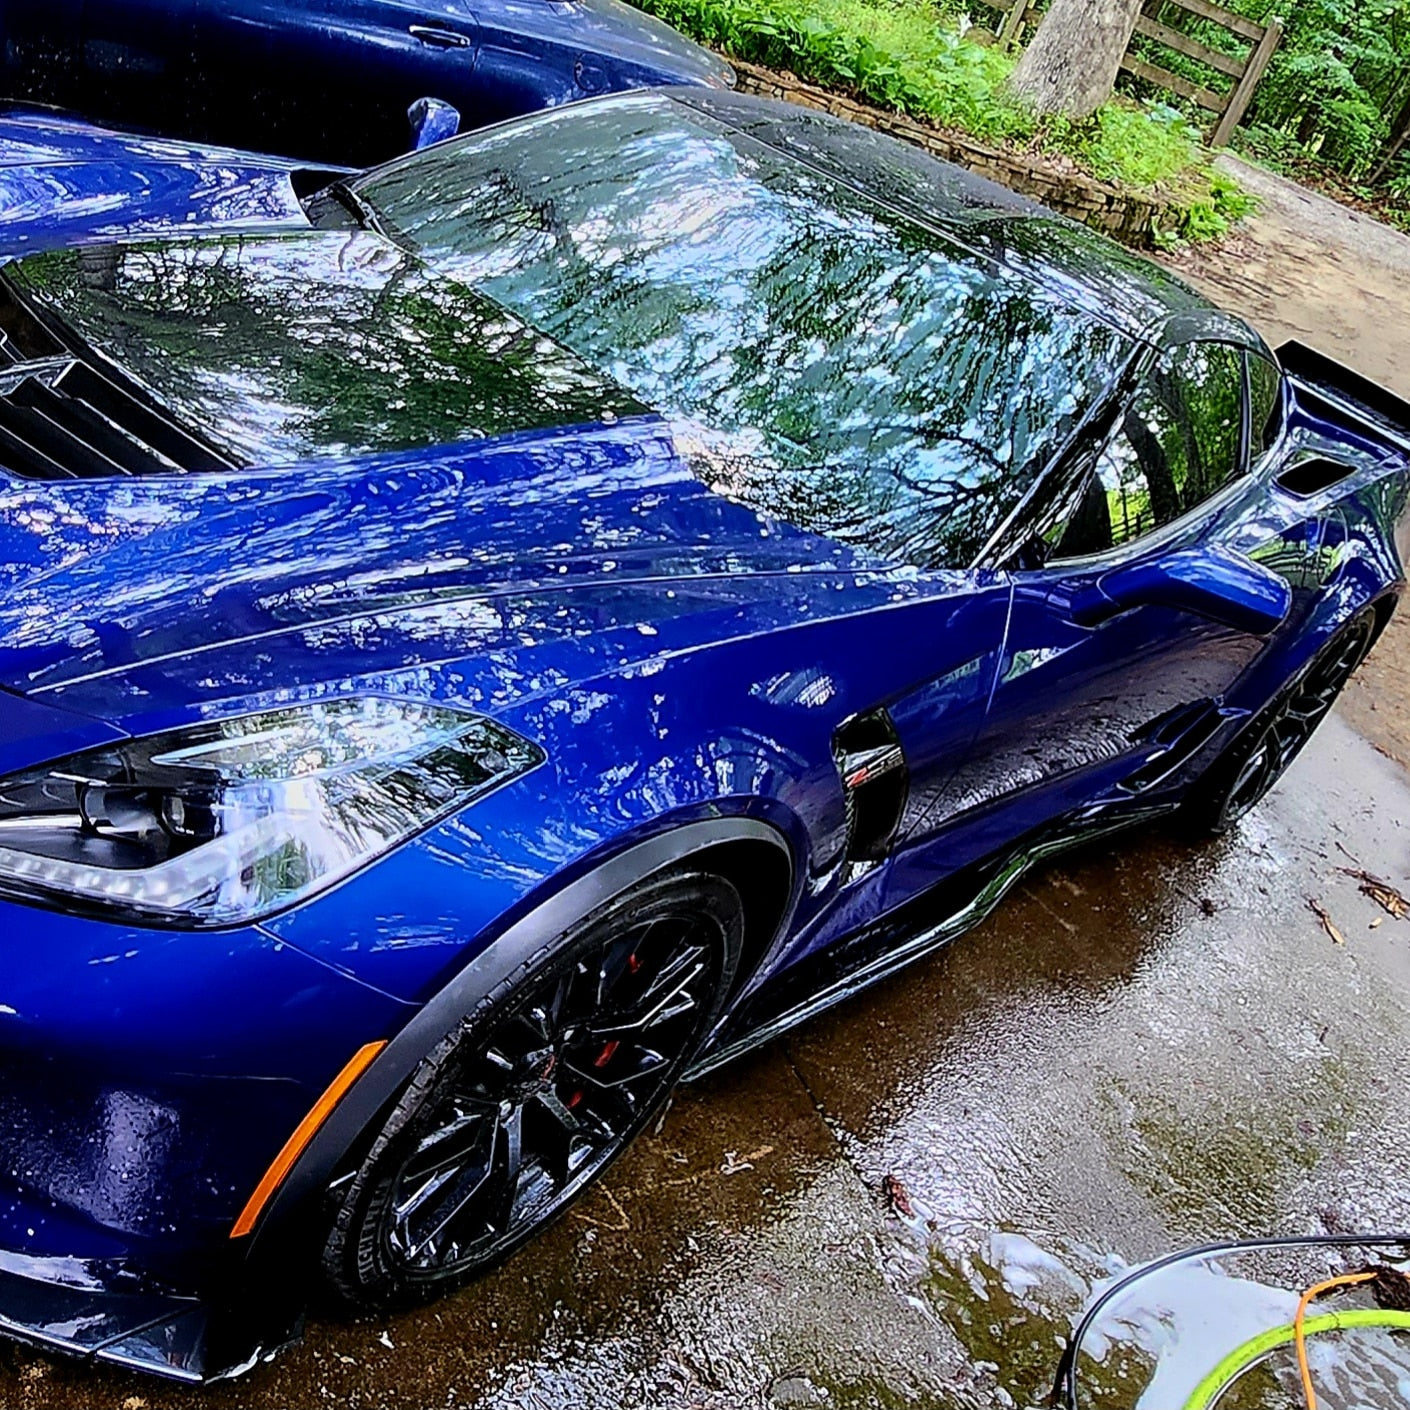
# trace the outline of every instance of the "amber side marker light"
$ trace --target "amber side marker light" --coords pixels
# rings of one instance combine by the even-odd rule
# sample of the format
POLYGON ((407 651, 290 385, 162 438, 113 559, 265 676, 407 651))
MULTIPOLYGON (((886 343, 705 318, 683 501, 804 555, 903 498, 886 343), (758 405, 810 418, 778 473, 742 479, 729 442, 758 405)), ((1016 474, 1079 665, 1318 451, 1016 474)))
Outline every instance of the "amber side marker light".
POLYGON ((371 1063, 387 1045, 386 1039, 366 1044, 358 1050, 333 1080, 302 1120, 273 1161, 247 1202, 231 1230, 230 1238, 239 1238, 252 1231, 263 1208, 285 1178, 298 1158, 342 1098, 371 1063))

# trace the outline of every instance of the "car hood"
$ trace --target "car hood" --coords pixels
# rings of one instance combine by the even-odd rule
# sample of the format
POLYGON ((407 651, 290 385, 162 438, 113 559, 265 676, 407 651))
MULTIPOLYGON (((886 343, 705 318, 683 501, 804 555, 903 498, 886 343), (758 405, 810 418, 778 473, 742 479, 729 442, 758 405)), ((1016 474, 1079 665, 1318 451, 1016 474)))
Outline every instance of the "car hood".
POLYGON ((574 652, 606 652, 614 669, 658 652, 656 623, 682 615, 708 584, 729 621, 726 582, 754 596, 803 571, 856 573, 864 565, 847 549, 761 517, 705 487, 681 459, 665 423, 645 417, 609 426, 577 427, 404 455, 291 469, 146 479, 0 483, 0 687, 136 730, 153 710, 191 711, 252 692, 284 692, 433 670, 454 662, 468 698, 476 698, 475 673, 507 652, 561 642, 566 682, 574 652))
MULTIPOLYGON (((81 241, 131 238, 144 232, 179 227, 298 227, 306 224, 291 178, 302 170, 296 163, 231 151, 120 133, 56 114, 12 108, 0 114, 0 257, 81 241)), ((337 174, 306 172, 309 188, 337 174)))
POLYGON ((288 668, 280 689, 474 656, 527 629, 506 602, 533 599, 537 633, 571 629, 544 601, 578 588, 597 592, 602 620, 633 615, 619 600, 635 584, 839 566, 853 558, 836 545, 778 524, 762 531, 759 515, 707 489, 681 457, 669 426, 563 349, 469 289, 436 281, 410 257, 362 231, 203 237, 44 252, 10 266, 0 290, 8 300, 0 364, 0 459, 42 442, 59 468, 0 479, 0 685, 125 724, 142 698, 173 700, 170 679, 206 680, 200 662, 223 650, 226 682, 240 653, 288 668), (106 390, 102 413, 126 425, 125 453, 151 457, 156 473, 119 474, 98 455, 80 385, 97 378, 106 390), (164 456, 190 459, 179 475, 164 456))

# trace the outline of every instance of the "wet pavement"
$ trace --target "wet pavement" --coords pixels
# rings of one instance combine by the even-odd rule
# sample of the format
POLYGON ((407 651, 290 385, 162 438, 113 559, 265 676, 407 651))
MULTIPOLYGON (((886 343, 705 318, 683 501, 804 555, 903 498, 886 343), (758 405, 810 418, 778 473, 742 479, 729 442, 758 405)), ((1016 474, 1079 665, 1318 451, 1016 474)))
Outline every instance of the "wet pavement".
POLYGON ((303 1345, 234 1385, 198 1393, 7 1348, 0 1355, 0 1403, 6 1406, 479 1407, 1030 1406, 1044 1401, 1065 1334, 1094 1281, 1126 1263, 1222 1235, 1410 1226, 1404 1159, 1410 1124, 1410 921, 1388 917, 1341 868, 1367 868, 1410 890, 1410 781, 1336 716, 1278 790, 1230 838, 1194 849, 1156 830, 1126 835, 1033 874, 985 924, 930 960, 678 1096, 662 1124, 561 1224, 481 1284, 418 1314, 355 1324, 313 1320, 303 1345), (1306 902, 1321 902, 1345 940, 1334 944, 1306 902))

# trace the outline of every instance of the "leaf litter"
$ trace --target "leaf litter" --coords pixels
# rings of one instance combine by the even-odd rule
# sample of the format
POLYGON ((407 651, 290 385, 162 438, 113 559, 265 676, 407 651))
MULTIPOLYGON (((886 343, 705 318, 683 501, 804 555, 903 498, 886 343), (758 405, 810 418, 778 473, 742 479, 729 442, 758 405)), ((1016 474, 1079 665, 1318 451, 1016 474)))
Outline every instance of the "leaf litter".
POLYGON ((1345 945, 1345 939, 1342 933, 1336 925, 1326 908, 1316 899, 1309 897, 1307 901, 1307 905, 1317 917, 1324 931, 1336 945, 1345 945))
POLYGON ((1385 911, 1393 917, 1399 919, 1410 917, 1410 902, 1398 889, 1382 878, 1362 868, 1339 867, 1338 870, 1358 881, 1360 892, 1374 901, 1385 911))

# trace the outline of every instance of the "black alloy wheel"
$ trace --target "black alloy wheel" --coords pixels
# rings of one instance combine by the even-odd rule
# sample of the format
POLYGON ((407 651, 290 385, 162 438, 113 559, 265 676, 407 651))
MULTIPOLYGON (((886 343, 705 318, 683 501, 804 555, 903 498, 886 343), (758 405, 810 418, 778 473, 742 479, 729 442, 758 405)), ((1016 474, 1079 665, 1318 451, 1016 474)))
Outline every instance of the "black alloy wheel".
POLYGON ((324 1275, 342 1301, 365 1310, 415 1305, 493 1266, 561 1212, 626 1146, 660 1107, 717 1016, 738 964, 744 912, 735 887, 715 875, 675 873, 650 882, 609 905, 500 986, 422 1063, 346 1190, 324 1248, 324 1275))
POLYGON ((1229 831, 1261 801, 1303 749, 1369 651, 1377 634, 1376 612, 1369 607, 1358 614, 1329 642, 1297 679, 1274 700, 1234 742, 1223 757, 1214 764, 1185 807, 1186 819, 1196 831, 1218 835, 1229 831))

